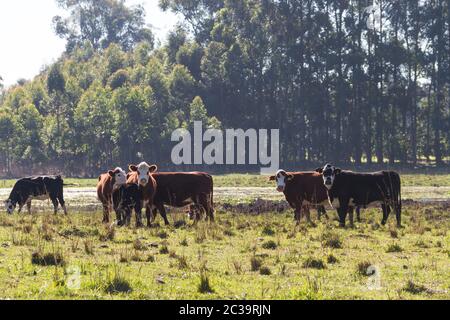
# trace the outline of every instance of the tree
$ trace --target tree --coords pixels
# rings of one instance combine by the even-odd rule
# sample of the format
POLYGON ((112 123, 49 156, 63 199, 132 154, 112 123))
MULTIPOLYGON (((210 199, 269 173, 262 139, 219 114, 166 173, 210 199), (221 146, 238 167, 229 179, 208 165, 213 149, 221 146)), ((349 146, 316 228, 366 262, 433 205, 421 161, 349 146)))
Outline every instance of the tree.
POLYGON ((121 0, 57 0, 58 5, 63 9, 67 10, 70 14, 69 18, 65 19, 60 16, 55 16, 53 19, 54 30, 57 35, 67 41, 66 47, 68 52, 72 52, 77 46, 82 46, 87 40, 95 50, 107 48, 110 44, 115 43, 119 44, 124 50, 129 50, 135 46, 138 42, 146 42, 152 46, 154 39, 151 30, 145 26, 145 9, 140 5, 130 7, 126 6, 125 1, 121 0))
POLYGON ((0 158, 7 175, 11 175, 12 164, 13 160, 13 148, 15 143, 16 137, 16 126, 11 110, 0 110, 0 151, 1 149, 0 158))

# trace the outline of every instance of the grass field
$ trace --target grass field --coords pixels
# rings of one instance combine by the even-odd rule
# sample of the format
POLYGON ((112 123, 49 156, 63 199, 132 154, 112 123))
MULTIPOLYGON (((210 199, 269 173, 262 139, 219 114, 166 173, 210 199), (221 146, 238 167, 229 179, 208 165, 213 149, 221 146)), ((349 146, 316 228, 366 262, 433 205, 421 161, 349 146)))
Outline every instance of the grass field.
MULTIPOLYGON (((268 180, 268 176, 263 176, 255 174, 229 174, 225 175, 214 175, 214 187, 273 187, 274 183, 269 181, 268 180)), ((402 174, 401 177, 403 186, 412 186, 423 187, 427 186, 442 187, 450 187, 450 174, 402 174)), ((67 188, 74 187, 95 187, 98 181, 97 179, 85 179, 65 178, 64 180, 65 184, 68 184, 67 188)), ((0 180, 0 188, 12 188, 16 180, 9 179, 11 180, 0 180)))
MULTIPOLYGON (((46 208, 32 216, 24 215, 7 216, 2 212, 0 218, 0 298, 37 299, 450 299, 450 206, 446 201, 436 205, 412 203, 403 209, 403 229, 396 229, 394 216, 390 218, 388 226, 380 226, 381 211, 374 208, 364 210, 362 222, 353 229, 338 229, 334 211, 329 211, 330 220, 316 221, 316 226, 294 226, 292 209, 279 213, 269 212, 258 215, 248 214, 249 205, 239 206, 255 198, 255 194, 264 199, 282 199, 280 194, 265 194, 275 186, 260 175, 215 175, 217 218, 216 224, 200 222, 196 227, 186 220, 184 212, 172 212, 169 218, 174 224, 168 227, 158 225, 150 229, 108 227, 101 224, 101 212, 95 210, 96 199, 83 194, 78 198, 69 199, 71 213, 68 217, 52 215, 49 203, 35 202, 37 208, 46 208)), ((445 198, 449 193, 450 175, 402 175, 405 198, 445 198)), ((94 188, 97 179, 65 179, 65 183, 84 188, 94 188)), ((15 181, 2 180, 0 188, 11 188, 15 181)))
POLYGON ((216 224, 201 222, 194 228, 183 213, 172 213, 169 218, 176 226, 135 229, 107 227, 101 224, 101 213, 73 213, 68 217, 46 213, 29 215, 0 216, 0 298, 43 299, 450 299, 450 208, 446 205, 436 206, 412 206, 404 209, 404 229, 394 228, 395 219, 391 216, 388 226, 380 226, 381 213, 376 209, 364 210, 362 222, 353 229, 338 229, 335 220, 317 222, 315 226, 295 227, 291 211, 281 214, 269 213, 254 215, 218 212, 216 224))

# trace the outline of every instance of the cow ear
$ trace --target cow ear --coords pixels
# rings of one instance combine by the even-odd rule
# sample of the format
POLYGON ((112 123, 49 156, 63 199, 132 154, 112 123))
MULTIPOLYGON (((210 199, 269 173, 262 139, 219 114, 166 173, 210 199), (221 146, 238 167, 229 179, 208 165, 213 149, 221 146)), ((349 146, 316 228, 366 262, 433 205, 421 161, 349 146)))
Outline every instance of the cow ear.
POLYGON ((288 181, 292 180, 294 177, 294 175, 290 174, 289 174, 286 176, 288 181))
POLYGON ((134 172, 138 171, 138 167, 135 165, 129 165, 129 170, 133 172, 134 172))
POLYGON ((314 171, 321 174, 323 173, 323 168, 318 168, 314 171))
POLYGON ((336 168, 334 171, 335 175, 337 175, 341 173, 343 171, 339 168, 336 168))
POLYGON ((158 168, 156 165, 152 165, 151 167, 150 165, 149 172, 151 173, 155 172, 159 169, 158 168))
POLYGON ((270 181, 275 181, 276 180, 276 176, 271 176, 267 179, 270 181))
POLYGON ((110 170, 111 171, 108 171, 109 176, 114 177, 115 174, 114 171, 110 170))

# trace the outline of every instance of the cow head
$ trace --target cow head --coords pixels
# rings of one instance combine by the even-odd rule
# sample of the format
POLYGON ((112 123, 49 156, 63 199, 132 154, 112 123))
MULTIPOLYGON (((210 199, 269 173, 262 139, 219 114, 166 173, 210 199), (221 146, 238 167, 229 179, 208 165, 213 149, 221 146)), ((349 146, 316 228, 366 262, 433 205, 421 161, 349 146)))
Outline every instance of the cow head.
POLYGON ((7 213, 11 215, 14 212, 16 205, 11 199, 9 199, 4 202, 6 211, 7 211, 7 213))
POLYGON ((115 188, 120 186, 126 184, 127 180, 127 175, 123 169, 119 167, 114 170, 110 170, 108 173, 112 178, 113 183, 114 187, 115 188))
POLYGON ((288 174, 287 172, 283 170, 279 170, 276 174, 275 176, 272 176, 268 179, 271 181, 276 181, 277 185, 277 191, 280 192, 284 192, 286 185, 287 181, 288 181, 292 180, 294 176, 292 174, 288 174))
POLYGON ((321 173, 323 178, 325 187, 329 190, 331 189, 335 180, 336 176, 340 174, 341 173, 341 169, 337 168, 330 164, 326 164, 323 168, 320 168, 316 169, 316 172, 321 173))
POLYGON ((157 166, 155 165, 150 165, 145 162, 143 162, 138 165, 130 165, 129 168, 130 171, 139 173, 138 174, 138 184, 141 186, 146 186, 149 182, 150 178, 150 174, 153 173, 157 171, 157 166))

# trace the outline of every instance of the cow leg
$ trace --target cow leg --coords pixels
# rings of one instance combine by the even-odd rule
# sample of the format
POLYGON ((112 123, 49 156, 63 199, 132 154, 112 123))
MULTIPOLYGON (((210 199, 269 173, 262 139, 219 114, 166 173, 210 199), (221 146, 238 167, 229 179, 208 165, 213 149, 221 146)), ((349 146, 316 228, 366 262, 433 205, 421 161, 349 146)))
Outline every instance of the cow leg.
POLYGON ((165 208, 163 204, 159 204, 157 208, 161 215, 163 219, 166 226, 169 225, 170 225, 170 223, 167 218, 167 214, 165 208))
POLYGON ((104 202, 103 207, 103 218, 102 223, 109 223, 109 214, 110 208, 109 204, 105 204, 104 202))
POLYGON ((23 208, 25 204, 26 203, 20 204, 22 203, 18 203, 19 207, 18 208, 18 214, 21 214, 23 208))
POLYGON ((389 215, 391 211, 391 209, 389 205, 383 204, 382 203, 383 218, 381 224, 384 225, 388 222, 387 221, 389 215))
POLYGON ((345 204, 345 202, 342 202, 341 205, 341 207, 337 209, 340 222, 340 227, 343 228, 345 227, 346 221, 346 217, 348 210, 348 205, 345 204))
POLYGON ((68 215, 68 213, 62 193, 58 195, 57 199, 59 203, 63 209, 65 215, 68 215))
POLYGON ((158 210, 155 206, 152 210, 152 222, 151 220, 152 224, 155 220, 158 213, 158 210))
POLYGON ((395 210, 397 223, 397 227, 401 228, 402 227, 401 222, 401 206, 397 205, 396 204, 394 208, 395 210))
POLYGON ((154 214, 153 215, 154 210, 153 208, 148 206, 146 209, 146 215, 147 223, 147 227, 149 228, 151 227, 154 214))
POLYGON ((215 218, 214 216, 215 212, 213 203, 213 198, 212 193, 209 197, 208 205, 209 207, 209 217, 211 222, 214 222, 215 218))
MULTIPOLYGON (((129 227, 131 225, 132 213, 132 209, 129 209, 124 212, 125 215, 124 220, 124 222, 125 226, 129 227)), ((142 209, 137 209, 140 210, 142 209)))
POLYGON ((359 223, 361 222, 360 211, 361 210, 359 206, 356 207, 357 222, 359 223))
POLYGON ((211 206, 209 202, 210 196, 206 194, 201 194, 199 198, 200 206, 200 208, 204 209, 205 212, 207 216, 211 222, 214 222, 214 211, 211 206))
POLYGON ((318 216, 320 221, 322 215, 324 215, 327 220, 329 220, 329 218, 327 214, 327 212, 324 206, 319 206, 318 209, 318 216))
POLYGON ((311 219, 310 214, 310 210, 309 205, 305 205, 307 206, 304 206, 304 211, 306 219, 308 224, 314 225, 314 224, 311 219))
MULTIPOLYGON (((141 228, 143 226, 142 219, 142 210, 136 210, 135 208, 136 222, 136 226, 137 228, 141 228)), ((149 210, 148 205, 146 209, 147 210, 149 210)))
POLYGON ((58 201, 56 197, 57 196, 50 195, 50 198, 54 207, 54 213, 56 216, 58 209, 58 201))
POLYGON ((297 205, 295 206, 294 215, 294 220, 295 220, 297 225, 301 224, 300 223, 301 218, 301 214, 302 206, 301 205, 297 205))
POLYGON ((349 207, 348 214, 349 212, 350 227, 353 228, 354 226, 354 209, 353 207, 349 207))
POLYGON ((126 210, 125 210, 121 208, 114 208, 114 210, 116 214, 117 225, 119 226, 123 226, 125 224, 126 214, 126 210))
POLYGON ((31 215, 31 200, 28 200, 26 204, 27 206, 27 210, 29 215, 31 215))

